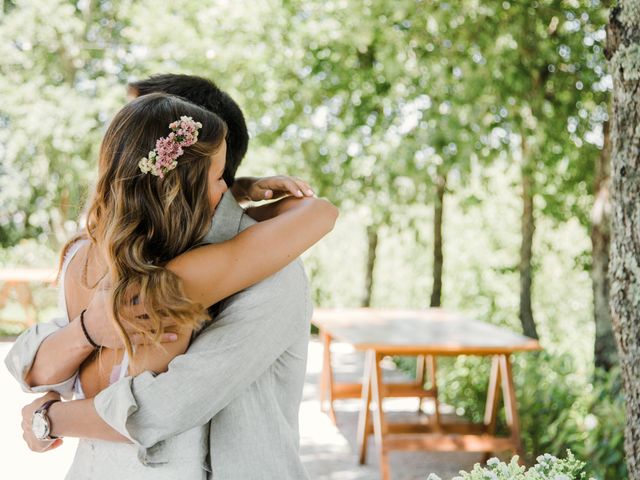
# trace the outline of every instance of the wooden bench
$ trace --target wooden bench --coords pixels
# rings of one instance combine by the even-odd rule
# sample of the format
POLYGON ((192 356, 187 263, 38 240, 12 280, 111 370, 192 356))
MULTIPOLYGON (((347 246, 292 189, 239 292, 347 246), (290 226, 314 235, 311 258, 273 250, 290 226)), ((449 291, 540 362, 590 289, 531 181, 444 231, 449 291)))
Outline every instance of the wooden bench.
POLYGON ((522 455, 522 445, 510 356, 513 352, 539 350, 541 345, 537 341, 487 323, 472 320, 462 314, 442 309, 412 310, 352 309, 319 309, 314 313, 313 322, 319 329, 325 348, 320 393, 322 402, 329 399, 329 412, 334 421, 333 400, 337 398, 351 398, 360 395, 361 403, 358 426, 359 463, 366 463, 367 437, 373 433, 380 458, 381 479, 391 479, 387 454, 393 450, 468 451, 484 452, 486 457, 493 452, 509 450, 522 455), (491 370, 483 424, 458 423, 448 424, 442 422, 438 411, 435 356, 477 355, 491 357, 491 370), (333 339, 347 343, 366 354, 365 369, 361 385, 334 383, 331 365, 330 346, 333 339), (430 359, 431 388, 423 391, 424 367, 420 368, 415 383, 399 385, 384 384, 380 364, 384 357, 394 355, 416 356, 420 359, 430 359), (428 422, 408 423, 391 423, 386 420, 383 408, 384 399, 389 397, 433 397, 436 403, 435 415, 428 422), (506 421, 511 430, 509 437, 498 437, 495 433, 500 389, 504 399, 506 421))
POLYGON ((5 308, 11 292, 15 292, 17 300, 25 312, 25 321, 17 321, 14 323, 23 323, 28 327, 34 325, 37 319, 36 310, 31 289, 32 284, 41 284, 54 285, 56 282, 56 271, 51 269, 6 268, 0 270, 0 309, 5 308))

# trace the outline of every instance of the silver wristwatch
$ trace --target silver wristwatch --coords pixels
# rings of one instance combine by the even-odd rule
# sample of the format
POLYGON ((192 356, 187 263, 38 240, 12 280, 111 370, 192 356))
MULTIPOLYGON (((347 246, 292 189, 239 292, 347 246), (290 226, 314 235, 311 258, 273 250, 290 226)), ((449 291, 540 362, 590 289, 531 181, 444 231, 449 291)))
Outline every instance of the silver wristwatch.
POLYGON ((53 403, 61 401, 59 400, 49 400, 34 412, 32 418, 32 431, 36 438, 40 440, 52 440, 58 438, 50 435, 51 429, 51 423, 47 414, 48 410, 53 403))

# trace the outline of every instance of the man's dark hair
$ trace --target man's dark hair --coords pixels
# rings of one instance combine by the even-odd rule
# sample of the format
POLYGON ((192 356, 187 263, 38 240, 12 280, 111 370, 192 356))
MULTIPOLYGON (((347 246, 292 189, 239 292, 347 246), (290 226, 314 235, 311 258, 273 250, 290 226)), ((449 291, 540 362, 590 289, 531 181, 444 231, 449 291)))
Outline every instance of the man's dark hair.
POLYGON ((242 112, 237 103, 214 83, 208 79, 196 76, 179 74, 163 74, 152 76, 144 80, 129 83, 129 92, 136 97, 156 92, 160 92, 179 96, 216 114, 224 120, 228 127, 226 163, 223 178, 229 187, 233 185, 236 171, 245 155, 248 147, 249 137, 245 120, 242 112))

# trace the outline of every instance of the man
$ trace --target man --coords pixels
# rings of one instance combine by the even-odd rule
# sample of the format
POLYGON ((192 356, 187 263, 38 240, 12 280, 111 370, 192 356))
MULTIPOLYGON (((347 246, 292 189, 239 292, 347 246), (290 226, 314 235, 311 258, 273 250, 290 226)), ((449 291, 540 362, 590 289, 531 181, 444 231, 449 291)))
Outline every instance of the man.
MULTIPOLYGON (((221 302, 216 309, 215 321, 208 325, 192 343, 187 352, 172 361, 167 372, 155 376, 149 372, 123 379, 104 390, 93 399, 52 404, 48 411, 52 436, 74 436, 115 440, 124 436, 139 446, 139 459, 146 464, 162 463, 165 459, 164 440, 196 426, 210 422, 210 454, 212 477, 218 479, 308 479, 298 454, 298 413, 305 373, 311 306, 308 284, 301 262, 296 260, 275 275, 221 302)), ((242 113, 233 100, 208 80, 184 75, 163 75, 130 85, 130 92, 135 95, 159 91, 179 95, 212 111, 225 120, 229 128, 228 149, 225 179, 232 186, 236 170, 247 149, 248 137, 242 113)), ((66 327, 61 322, 35 326, 19 338, 6 360, 8 368, 27 391, 62 390, 72 384, 75 376, 57 385, 43 385, 33 388, 25 380, 43 342, 50 335, 66 327)), ((227 240, 253 223, 227 191, 217 208, 206 241, 213 243, 227 240)), ((22 409, 27 423, 32 413, 54 394, 48 394, 22 409)), ((26 431, 31 448, 45 450, 47 444, 40 444, 26 431)), ((266 199, 274 192, 265 192, 266 199)))

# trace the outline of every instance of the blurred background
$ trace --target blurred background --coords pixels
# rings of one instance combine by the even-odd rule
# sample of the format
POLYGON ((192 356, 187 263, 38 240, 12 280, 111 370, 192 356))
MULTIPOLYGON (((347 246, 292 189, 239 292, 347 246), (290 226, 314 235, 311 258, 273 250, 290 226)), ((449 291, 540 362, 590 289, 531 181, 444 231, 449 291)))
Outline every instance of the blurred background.
MULTIPOLYGON (((0 36, 0 267, 56 268, 60 246, 79 228, 79 219, 96 175, 97 152, 103 132, 116 111, 126 102, 126 83, 159 73, 188 73, 210 78, 237 101, 245 113, 251 136, 249 151, 238 175, 292 174, 308 180, 319 195, 336 202, 342 213, 335 231, 304 257, 316 306, 445 307, 468 312, 475 318, 539 337, 546 352, 514 357, 526 454, 532 459, 544 452, 561 455, 570 447, 598 479, 626 479, 623 448, 624 409, 606 300, 608 249, 608 102, 611 85, 603 52, 609 3, 597 0, 451 0, 211 1, 3 0, 0 36)), ((443 399, 472 420, 482 420, 489 366, 476 358, 442 361, 439 381, 447 384, 443 399)), ((18 298, 10 293, 0 314, 0 334, 12 336, 24 329, 18 298)), ((32 292, 39 321, 55 315, 55 291, 35 285, 32 292)), ((411 369, 410 363, 396 358, 399 367, 411 369)))

